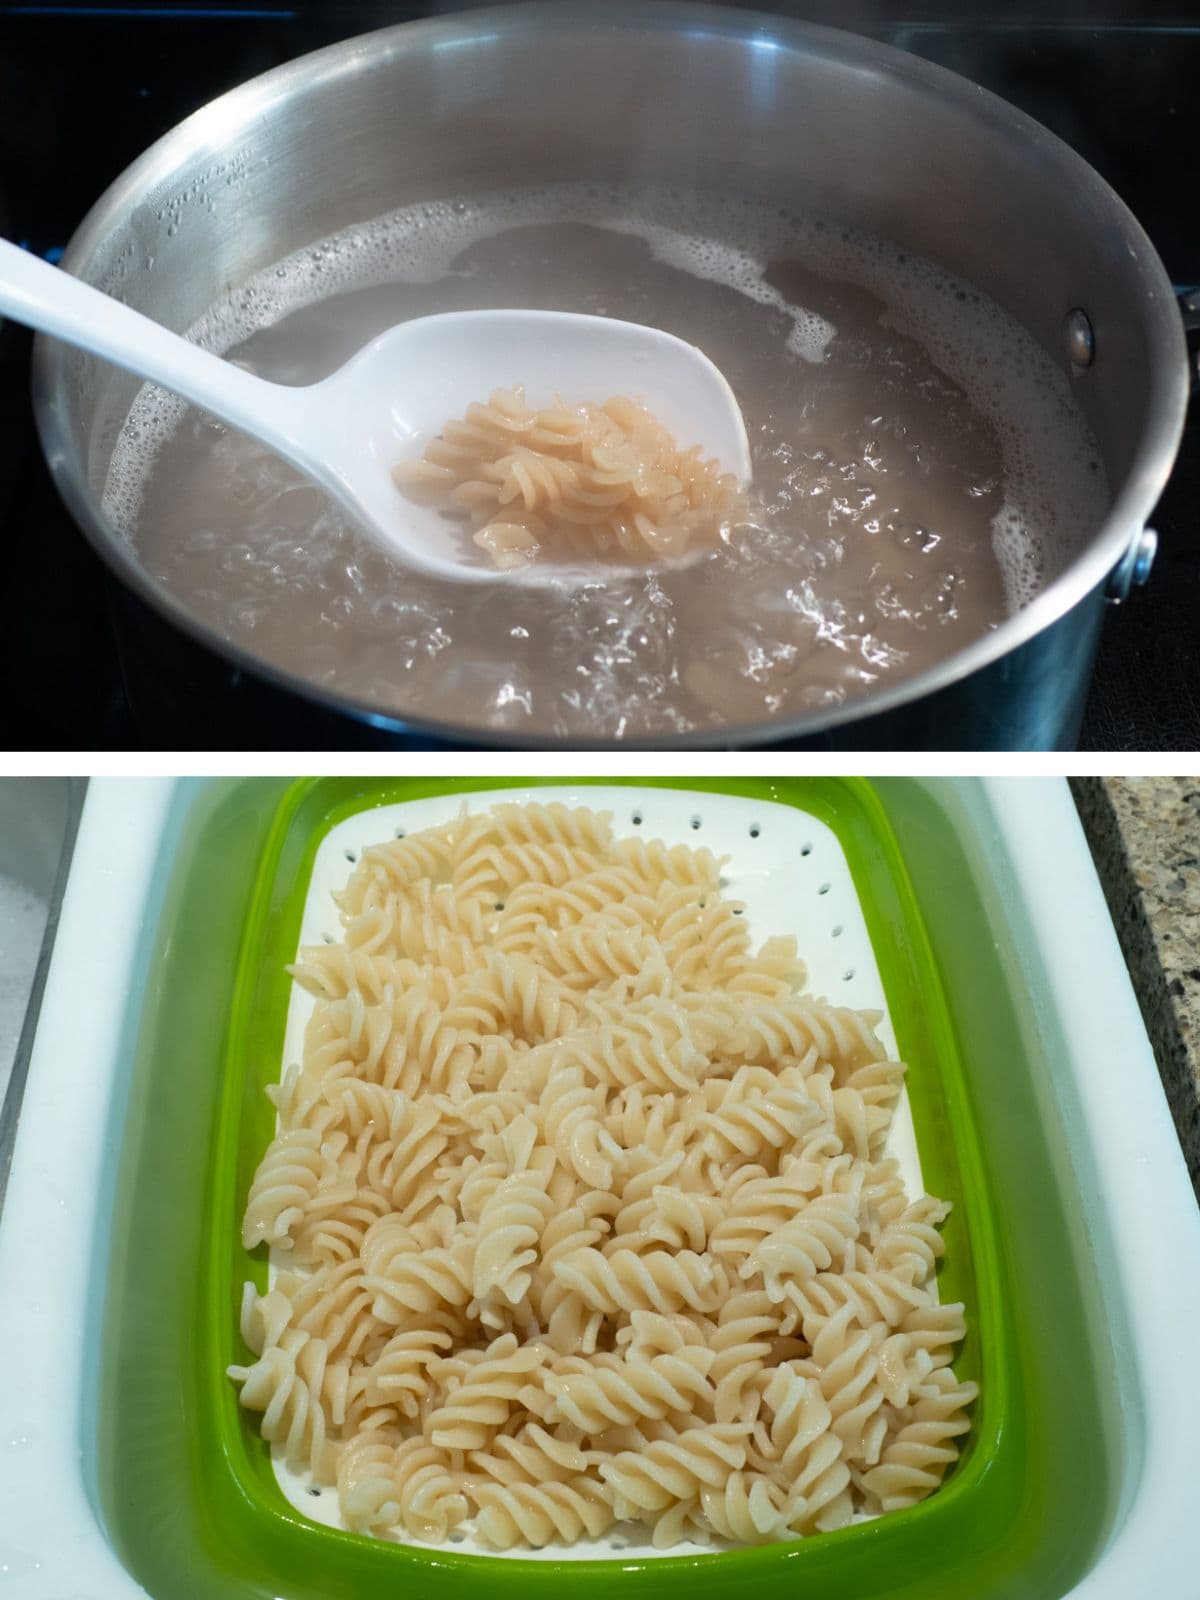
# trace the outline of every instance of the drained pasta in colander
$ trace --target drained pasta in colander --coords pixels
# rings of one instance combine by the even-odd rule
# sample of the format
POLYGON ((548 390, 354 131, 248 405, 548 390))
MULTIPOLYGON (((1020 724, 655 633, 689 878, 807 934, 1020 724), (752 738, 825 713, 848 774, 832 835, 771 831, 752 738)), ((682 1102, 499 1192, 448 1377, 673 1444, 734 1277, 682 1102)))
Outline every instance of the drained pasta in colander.
POLYGON ((939 1303, 934 1280, 946 1204, 909 1193, 884 1147, 906 1069, 885 1055, 874 1016, 809 995, 794 939, 771 938, 756 950, 741 906, 722 897, 719 860, 707 850, 613 837, 609 815, 560 805, 501 805, 364 851, 340 899, 344 941, 302 949, 294 976, 317 997, 300 1061, 273 1091, 279 1130, 252 1180, 243 1227, 247 1248, 266 1242, 286 1264, 264 1295, 247 1286, 241 1328, 253 1358, 229 1370, 267 1440, 320 1483, 336 1483, 344 1522, 355 1530, 435 1541, 468 1533, 486 1548, 573 1543, 634 1524, 658 1546, 715 1539, 743 1542, 804 1537, 913 1504, 935 1490, 957 1454, 976 1392, 950 1365, 964 1332, 963 1306, 939 1303))
POLYGON ((470 519, 474 541, 501 568, 517 567, 536 557, 620 557, 640 563, 677 557, 690 549, 711 544, 745 510, 735 474, 723 473, 715 460, 704 458, 699 445, 683 451, 665 428, 636 400, 616 396, 603 403, 531 409, 520 387, 494 391, 487 404, 471 404, 462 420, 450 420, 420 459, 397 464, 392 479, 406 496, 470 519))

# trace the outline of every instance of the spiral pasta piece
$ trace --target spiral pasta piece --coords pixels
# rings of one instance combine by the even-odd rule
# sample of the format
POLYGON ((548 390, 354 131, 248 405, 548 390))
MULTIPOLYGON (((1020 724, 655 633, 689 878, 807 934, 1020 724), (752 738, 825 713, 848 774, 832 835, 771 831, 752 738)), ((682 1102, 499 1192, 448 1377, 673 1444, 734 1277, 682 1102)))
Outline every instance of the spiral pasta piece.
POLYGON ((616 1520, 606 1492, 599 1483, 583 1475, 568 1482, 545 1484, 496 1484, 479 1480, 468 1489, 479 1510, 476 1524, 481 1540, 497 1549, 505 1550, 520 1542, 539 1549, 555 1541, 570 1545, 585 1536, 595 1538, 616 1520))
POLYGON ((426 830, 417 834, 370 847, 364 851, 358 865, 338 899, 345 915, 352 916, 361 910, 373 892, 383 888, 402 888, 425 878, 437 882, 450 858, 454 837, 450 830, 426 830))
MULTIPOLYGON (((614 1245, 638 1248, 653 1248, 664 1245, 674 1249, 686 1248, 695 1253, 706 1250, 709 1234, 724 1216, 725 1209, 719 1197, 684 1192, 668 1184, 653 1183, 649 1197, 632 1198, 614 1218, 614 1245)), ((636 1190, 636 1181, 627 1185, 631 1194, 636 1190)))
POLYGON ((607 1256, 592 1248, 570 1252, 554 1268, 556 1278, 596 1310, 607 1313, 645 1309, 667 1312, 687 1306, 698 1311, 712 1311, 723 1299, 729 1284, 722 1268, 695 1252, 648 1251, 641 1256, 629 1249, 617 1249, 607 1256))
MULTIPOLYGON (((427 1425, 429 1441, 440 1449, 456 1451, 479 1450, 508 1419, 511 1407, 542 1363, 542 1352, 534 1346, 519 1346, 514 1334, 506 1334, 495 1340, 483 1357, 448 1395, 444 1403, 430 1413, 427 1425)), ((440 1361, 431 1369, 435 1376, 446 1368, 446 1363, 440 1361)))
POLYGON ((702 1485, 712 1488, 723 1487, 731 1473, 741 1468, 746 1459, 746 1430, 739 1425, 713 1424, 686 1430, 673 1439, 653 1441, 640 1451, 620 1452, 601 1464, 598 1471, 613 1493, 614 1510, 619 1517, 634 1517, 667 1509, 673 1502, 693 1500, 699 1496, 702 1485))
POLYGON ((789 1283, 787 1296, 798 1309, 806 1337, 813 1338, 822 1324, 848 1304, 858 1325, 866 1329, 880 1324, 889 1329, 899 1327, 911 1311, 929 1304, 928 1293, 899 1275, 878 1271, 850 1270, 842 1273, 818 1272, 805 1283, 789 1283))
POLYGON ((479 1222, 479 1236, 474 1253, 472 1286, 476 1299, 499 1293, 513 1306, 524 1299, 533 1279, 529 1269, 539 1259, 536 1246, 553 1205, 546 1191, 546 1174, 526 1169, 503 1180, 484 1205, 479 1222))
POLYGON ((854 1326, 851 1307, 847 1305, 822 1327, 812 1343, 813 1359, 820 1371, 820 1388, 831 1410, 831 1431, 841 1440, 847 1461, 869 1465, 878 1462, 887 1424, 882 1412, 884 1393, 878 1381, 878 1349, 870 1333, 854 1326))
POLYGON ((470 1239, 453 1246, 427 1250, 407 1248, 407 1240, 394 1240, 380 1233, 372 1242, 373 1227, 364 1242, 363 1261, 367 1270, 363 1279, 364 1287, 374 1293, 372 1312, 382 1322, 401 1326, 409 1313, 427 1314, 443 1306, 463 1306, 472 1298, 474 1277, 474 1244, 470 1239))
POLYGON ((645 1015, 630 1014, 627 1021, 615 1023, 602 1022, 595 1032, 572 1039, 570 1052, 574 1060, 592 1080, 607 1086, 647 1085, 663 1091, 689 1092, 695 1088, 709 1065, 703 1052, 697 1047, 682 1016, 671 1005, 658 1005, 645 1015))
POLYGON ((877 1498, 882 1511, 898 1510, 925 1497, 939 1485, 945 1471, 958 1454, 954 1441, 968 1430, 970 1423, 965 1411, 978 1395, 977 1385, 969 1383, 960 1384, 946 1368, 932 1372, 911 1406, 905 1412, 903 1422, 892 1441, 883 1448, 878 1464, 864 1474, 864 1486, 877 1498))
POLYGON ((768 1298, 778 1301, 786 1297, 794 1284, 801 1284, 845 1257, 846 1249, 858 1232, 858 1209, 855 1197, 841 1194, 819 1196, 813 1200, 792 1220, 763 1238, 745 1259, 739 1271, 743 1279, 761 1273, 768 1298))
POLYGON ((469 1459, 470 1470, 493 1478, 500 1483, 546 1482, 552 1480, 566 1481, 586 1472, 590 1463, 590 1453, 571 1441, 559 1437, 536 1421, 521 1428, 517 1434, 500 1434, 492 1440, 489 1450, 474 1452, 469 1459))
POLYGON ((701 1148, 720 1164, 738 1158, 755 1159, 766 1152, 789 1147, 822 1120, 820 1108, 803 1089, 779 1086, 762 1092, 750 1092, 743 1098, 728 1098, 718 1111, 706 1113, 702 1120, 701 1148))
POLYGON ((673 1412, 688 1413, 705 1409, 712 1403, 713 1389, 707 1375, 714 1357, 710 1350, 693 1346, 643 1359, 595 1358, 565 1358, 545 1380, 545 1389, 554 1402, 551 1419, 567 1421, 589 1435, 647 1418, 659 1419, 673 1412))
MULTIPOLYGON (((363 1390, 371 1404, 379 1406, 394 1405, 405 1417, 416 1417, 431 1388, 430 1366, 454 1345, 454 1335, 445 1328, 432 1327, 404 1330, 393 1335, 375 1357, 363 1378, 363 1390)), ((451 1319, 452 1328, 458 1324, 451 1319)))
POLYGON ((747 1390, 755 1376, 762 1372, 771 1350, 771 1339, 778 1327, 776 1308, 762 1291, 747 1291, 730 1296, 721 1306, 716 1327, 711 1334, 711 1347, 714 1357, 710 1375, 714 1388, 714 1414, 718 1422, 732 1422, 757 1409, 757 1395, 751 1395, 747 1403, 747 1390))
POLYGON ((417 1437, 403 1440, 394 1451, 393 1477, 400 1508, 400 1525, 411 1533, 431 1542, 441 1542, 469 1513, 468 1503, 446 1454, 417 1437))
POLYGON ((404 1513, 395 1473, 395 1460, 398 1437, 388 1429, 381 1428, 358 1433, 345 1443, 338 1454, 336 1480, 342 1516, 350 1529, 365 1532, 382 1532, 395 1526, 402 1520, 404 1513))
POLYGON ((837 1525, 845 1510, 844 1498, 851 1480, 851 1471, 843 1456, 843 1440, 831 1429, 832 1413, 816 1379, 804 1377, 791 1367, 776 1367, 763 1397, 772 1414, 770 1433, 773 1476, 788 1492, 788 1526, 792 1531, 807 1532, 825 1525, 837 1525))
POLYGON ((884 1050, 873 1029, 873 1017, 844 1007, 834 1007, 799 994, 775 1002, 748 995, 706 994, 697 998, 693 1012, 702 1016, 725 1056, 736 1064, 760 1064, 805 1057, 810 1050, 832 1066, 835 1074, 844 1080, 859 1067, 884 1060, 884 1050))
POLYGON ((763 1474, 739 1470, 731 1473, 719 1486, 704 1485, 699 1496, 707 1522, 723 1538, 743 1543, 757 1543, 785 1537, 788 1530, 788 1494, 771 1478, 763 1474))
POLYGON ((241 1384, 240 1402, 245 1408, 263 1413, 259 1427, 264 1439, 280 1447, 289 1465, 309 1467, 318 1476, 328 1476, 330 1456, 328 1402, 323 1390, 328 1357, 322 1342, 313 1340, 295 1330, 288 1330, 278 1343, 265 1350, 254 1364, 230 1368, 230 1375, 241 1384))
POLYGON ((539 1105, 545 1139, 555 1150, 562 1164, 571 1168, 583 1183, 596 1190, 606 1191, 612 1188, 615 1165, 620 1162, 621 1149, 602 1121, 605 1102, 603 1088, 586 1086, 582 1069, 566 1067, 551 1073, 541 1094, 539 1105))
POLYGON ((657 939, 639 927, 630 928, 621 921, 604 916, 593 916, 560 931, 540 928, 533 950, 535 958, 572 990, 583 990, 609 985, 621 978, 634 975, 664 953, 657 939))
POLYGON ((314 1130, 301 1128, 283 1134, 275 1141, 259 1165, 251 1185, 242 1231, 244 1247, 250 1249, 261 1243, 284 1246, 290 1244, 290 1231, 303 1217, 305 1208, 318 1189, 322 1167, 320 1134, 314 1130))

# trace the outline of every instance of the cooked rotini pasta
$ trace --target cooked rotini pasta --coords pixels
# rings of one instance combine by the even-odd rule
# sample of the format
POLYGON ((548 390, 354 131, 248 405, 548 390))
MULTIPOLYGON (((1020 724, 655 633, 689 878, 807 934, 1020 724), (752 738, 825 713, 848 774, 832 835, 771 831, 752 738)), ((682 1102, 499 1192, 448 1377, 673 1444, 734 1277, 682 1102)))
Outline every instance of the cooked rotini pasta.
POLYGON ((947 1205, 909 1194, 884 1147, 905 1070, 887 1058, 871 1017, 808 995, 794 939, 771 938, 756 955, 742 909, 721 897, 720 864, 708 851, 613 837, 608 816, 554 804, 494 809, 364 851, 340 897, 344 942, 301 950, 292 974, 314 997, 302 1058, 271 1091, 279 1128, 248 1189, 243 1243, 272 1250, 273 1284, 264 1295, 247 1286, 240 1329, 249 1355, 229 1371, 265 1437, 289 1464, 336 1488, 347 1528, 429 1542, 464 1536, 495 1550, 600 1539, 615 1525, 640 1527, 647 1543, 802 1538, 911 1505, 936 1489, 956 1458, 977 1390, 950 1367, 965 1330, 962 1305, 939 1303, 935 1282, 947 1205))
POLYGON ((676 558, 694 548, 713 544, 744 512, 737 478, 703 455, 699 445, 682 451, 668 431, 636 400, 615 397, 605 403, 530 409, 520 387, 494 392, 486 404, 472 404, 462 419, 449 421, 419 459, 394 466, 393 481, 408 498, 463 517, 469 522, 474 541, 500 569, 516 568, 542 556, 619 559, 643 562, 676 558))

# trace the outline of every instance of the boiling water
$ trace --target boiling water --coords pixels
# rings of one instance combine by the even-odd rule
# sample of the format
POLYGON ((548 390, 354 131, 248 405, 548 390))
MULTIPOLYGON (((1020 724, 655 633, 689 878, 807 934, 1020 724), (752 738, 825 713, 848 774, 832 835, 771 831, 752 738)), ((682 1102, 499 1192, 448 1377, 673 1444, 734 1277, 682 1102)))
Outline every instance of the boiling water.
POLYGON ((573 185, 411 208, 329 239, 268 270, 206 315, 191 336, 272 380, 302 384, 324 378, 373 336, 404 318, 469 307, 530 306, 605 314, 661 327, 702 347, 727 376, 744 410, 753 456, 755 511, 722 548, 692 568, 551 588, 445 583, 411 572, 365 540, 328 501, 267 451, 149 387, 135 402, 112 461, 105 504, 157 579, 228 639, 303 678, 396 715, 534 737, 643 736, 776 718, 837 704, 951 656, 1029 600, 1103 516, 1108 497, 1093 443, 1060 372, 1022 329, 975 290, 876 238, 750 202, 573 185))

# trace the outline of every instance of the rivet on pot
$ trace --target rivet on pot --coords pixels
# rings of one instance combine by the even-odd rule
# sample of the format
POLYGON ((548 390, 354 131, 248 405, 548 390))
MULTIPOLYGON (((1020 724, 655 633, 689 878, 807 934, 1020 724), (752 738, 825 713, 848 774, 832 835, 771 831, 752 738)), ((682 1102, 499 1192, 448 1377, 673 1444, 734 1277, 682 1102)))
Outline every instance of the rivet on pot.
POLYGON ((1131 541, 1124 555, 1110 574, 1106 591, 1109 600, 1118 604, 1127 598, 1133 588, 1143 586, 1148 578, 1157 552, 1158 536, 1154 529, 1147 527, 1141 530, 1131 541))
POLYGON ((1095 356, 1095 345, 1094 332, 1089 317, 1082 309, 1076 308, 1069 312, 1065 320, 1065 330, 1068 355, 1074 368, 1081 371, 1091 366, 1095 356))

